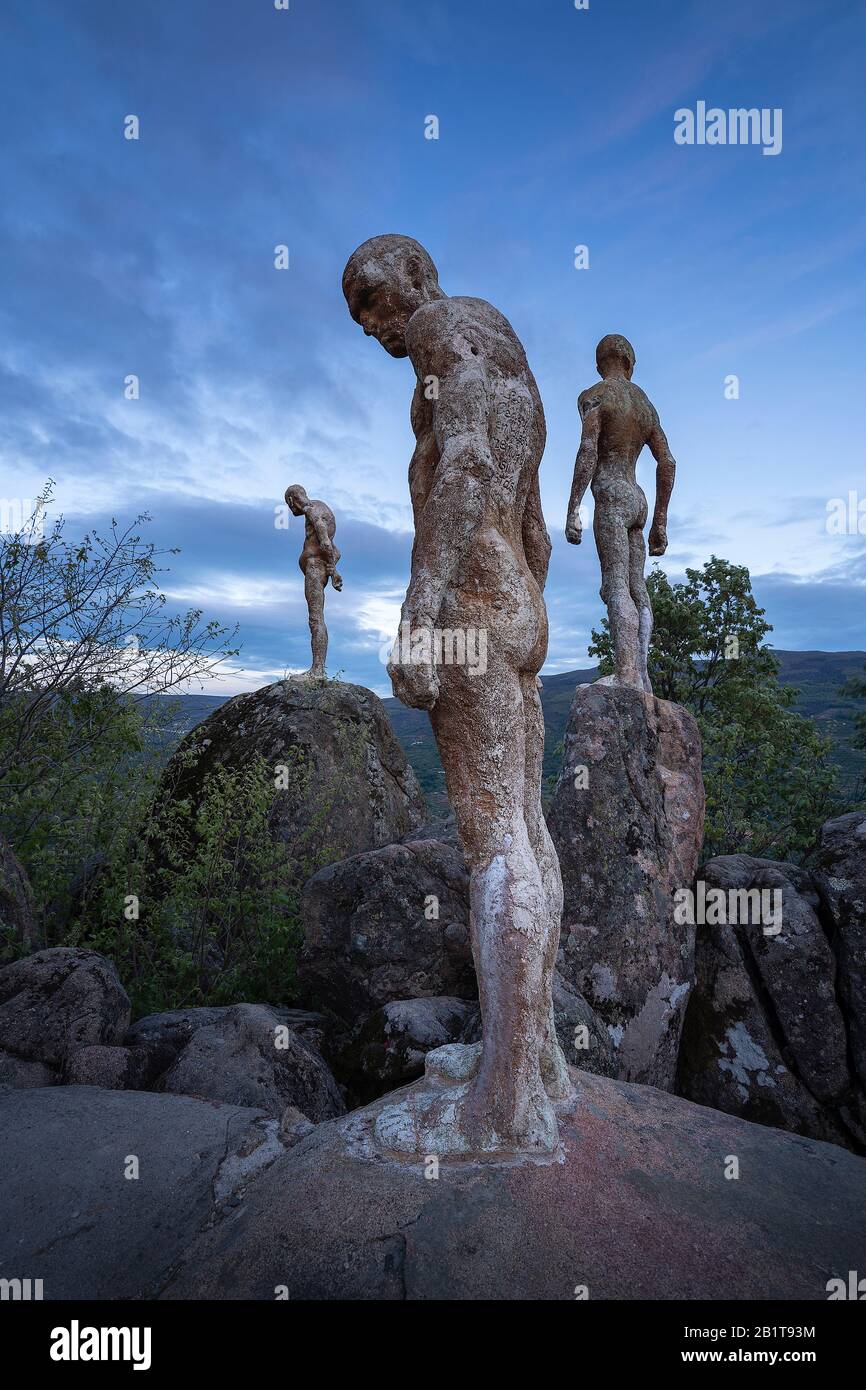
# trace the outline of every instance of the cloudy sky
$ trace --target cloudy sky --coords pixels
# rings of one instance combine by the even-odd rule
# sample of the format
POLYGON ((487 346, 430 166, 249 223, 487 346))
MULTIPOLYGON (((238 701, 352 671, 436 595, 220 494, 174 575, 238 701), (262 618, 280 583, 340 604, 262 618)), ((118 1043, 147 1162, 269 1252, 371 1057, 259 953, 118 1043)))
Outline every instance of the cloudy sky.
MULTIPOLYGON (((562 529, 579 429, 575 398, 594 378, 594 345, 605 332, 624 332, 637 348, 636 378, 657 405, 679 466, 664 567, 673 578, 714 554, 748 565, 780 648, 852 649, 865 646, 866 488, 863 375, 866 221, 863 78, 866 61, 866 15, 861 0, 591 0, 587 11, 565 0, 296 0, 285 11, 264 0, 3 0, 0 23, 3 292, 0 302, 0 497, 32 498, 50 475, 71 532, 147 510, 154 541, 181 548, 163 582, 171 602, 241 626, 243 673, 225 677, 223 690, 245 689, 309 664, 299 553, 303 522, 277 530, 273 514, 288 482, 299 481, 336 510, 345 592, 328 597, 331 671, 386 692, 379 651, 395 628, 409 564, 410 363, 391 360, 350 321, 340 290, 341 268, 357 243, 378 232, 407 232, 429 247, 447 292, 487 298, 505 313, 522 339, 545 401, 549 435, 541 486, 552 541, 550 672, 587 664, 587 640, 602 611, 594 545, 566 546, 562 529), (782 109, 782 150, 674 143, 675 110, 707 106, 782 109), (827 505, 856 492, 864 534, 829 533, 827 505), (290 269, 274 269, 276 245, 289 246, 290 269), (125 400, 124 379, 139 376, 140 399, 125 400), (124 139, 126 116, 139 117, 140 139, 124 139), (589 269, 574 268, 575 246, 589 247, 589 269), (424 139, 428 116, 439 118, 439 140, 424 139), (739 399, 725 398, 728 377, 739 378, 739 399)), ((639 475, 649 491, 654 469, 645 454, 639 475)))

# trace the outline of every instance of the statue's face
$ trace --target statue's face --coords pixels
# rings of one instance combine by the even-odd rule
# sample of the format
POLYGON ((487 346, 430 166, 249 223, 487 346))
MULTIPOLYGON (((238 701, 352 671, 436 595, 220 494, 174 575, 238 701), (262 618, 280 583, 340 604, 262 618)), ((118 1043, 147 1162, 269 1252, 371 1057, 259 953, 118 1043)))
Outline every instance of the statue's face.
POLYGON ((387 268, 369 264, 346 285, 346 297, 351 315, 362 327, 366 335, 375 337, 389 354, 396 358, 403 358, 408 355, 405 339, 406 328, 418 304, 417 290, 409 276, 391 265, 387 268))
POLYGON ((291 488, 286 491, 285 498, 287 505, 294 516, 298 517, 303 514, 303 503, 301 498, 297 491, 291 488))

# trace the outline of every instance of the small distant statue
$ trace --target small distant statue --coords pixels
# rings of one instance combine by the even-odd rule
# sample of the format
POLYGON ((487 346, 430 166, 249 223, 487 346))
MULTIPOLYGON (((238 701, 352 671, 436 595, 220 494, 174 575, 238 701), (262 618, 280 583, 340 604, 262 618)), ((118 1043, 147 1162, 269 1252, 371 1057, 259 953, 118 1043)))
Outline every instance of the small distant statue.
POLYGON ((410 421, 417 441, 408 474, 415 524, 410 581, 401 614, 419 654, 408 662, 393 652, 389 669, 395 695, 412 708, 428 709, 470 874, 471 941, 478 976, 483 1032, 482 1049, 455 1050, 451 1079, 461 1083, 395 1103, 382 1111, 376 1125, 377 1142, 388 1151, 420 1155, 549 1152, 559 1143, 554 1103, 571 1098, 571 1082, 554 1027, 551 989, 560 931, 562 885, 557 857, 545 823, 541 798, 544 726, 536 677, 548 649, 547 615, 543 595, 551 548, 541 509, 538 471, 547 433, 542 402, 521 344, 505 317, 482 299, 446 296, 429 253, 412 238, 387 234, 366 242, 353 253, 343 274, 343 289, 352 318, 394 358, 409 358, 416 374, 410 421), (485 670, 435 660, 437 636, 490 631, 485 670))
POLYGON ((312 652, 312 666, 299 678, 324 679, 328 644, 328 635, 324 617, 324 592, 329 580, 337 592, 342 591, 342 579, 335 568, 342 555, 333 543, 336 527, 335 518, 330 508, 321 500, 309 499, 303 487, 295 484, 286 489, 285 500, 293 515, 305 518, 305 537, 299 565, 305 576, 305 595, 308 607, 312 652))
POLYGON ((581 393, 578 404, 582 422, 582 437, 576 460, 565 534, 569 543, 580 544, 582 537, 580 508, 586 489, 590 484, 595 503, 593 527, 602 571, 601 597, 607 605, 615 671, 614 684, 653 694, 647 666, 653 617, 645 579, 646 551, 642 532, 648 515, 647 499, 636 479, 636 463, 644 444, 648 445, 657 463, 655 509, 649 535, 649 555, 662 556, 667 549, 667 511, 677 469, 656 410, 643 391, 631 381, 636 356, 630 342, 620 334, 605 335, 596 349, 596 365, 602 380, 581 393))

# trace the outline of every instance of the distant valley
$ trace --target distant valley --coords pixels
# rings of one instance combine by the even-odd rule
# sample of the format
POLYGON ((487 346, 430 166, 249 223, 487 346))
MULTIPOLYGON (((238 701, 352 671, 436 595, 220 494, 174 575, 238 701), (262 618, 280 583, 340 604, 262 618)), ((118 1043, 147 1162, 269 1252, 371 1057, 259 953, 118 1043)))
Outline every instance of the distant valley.
MULTIPOLYGON (((833 742, 833 757, 841 769, 847 790, 866 784, 866 754, 852 748, 853 718, 859 703, 839 696, 839 688, 848 677, 864 673, 866 652, 776 651, 781 664, 780 679, 799 690, 795 708, 812 718, 833 742)), ((392 697, 383 701, 396 733, 426 795, 434 819, 447 813, 448 805, 444 787, 444 776, 426 712, 407 708, 392 697)), ((542 696, 546 733, 544 779, 555 779, 559 766, 558 746, 562 740, 575 685, 593 681, 597 675, 597 667, 545 676, 542 696)), ((176 697, 179 715, 173 734, 179 739, 228 698, 224 696, 189 695, 176 697)))

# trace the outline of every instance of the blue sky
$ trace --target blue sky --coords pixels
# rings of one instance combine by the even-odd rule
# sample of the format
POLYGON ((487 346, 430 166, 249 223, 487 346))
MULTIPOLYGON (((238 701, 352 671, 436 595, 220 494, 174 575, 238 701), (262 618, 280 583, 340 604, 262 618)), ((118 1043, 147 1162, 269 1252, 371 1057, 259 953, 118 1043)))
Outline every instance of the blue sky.
MULTIPOLYGON (((866 299, 863 71, 866 67, 866 13, 859 0, 593 1, 585 12, 566 0, 296 0, 285 13, 268 0, 4 0, 0 22, 3 293, 0 299, 0 497, 33 497, 50 474, 71 531, 149 510, 154 540, 182 548, 163 581, 171 602, 241 626, 244 673, 225 678, 223 690, 245 689, 309 664, 299 553, 302 523, 275 530, 274 508, 295 480, 336 510, 345 592, 328 596, 331 672, 388 692, 379 651, 396 626, 412 545, 407 484, 412 366, 390 359, 349 320, 339 285, 345 259, 363 238, 390 230, 416 236, 434 256, 445 291, 490 299, 521 336, 545 402, 549 438, 540 478, 552 542, 550 672, 586 665, 590 629, 602 616, 595 546, 568 547, 562 529, 579 429, 575 397, 595 378, 594 345, 605 332, 624 332, 637 348, 636 378, 657 405, 679 466, 664 567, 673 578, 715 554, 749 566, 779 647, 845 649, 865 646, 866 534, 828 534, 827 503, 854 490, 866 509, 862 324, 866 299), (677 146, 673 112, 702 100, 716 107, 782 108, 783 151, 772 158, 754 146, 677 146), (290 270, 274 270, 274 245, 290 246, 290 270), (122 138, 126 115, 140 117, 140 140, 122 138), (140 376, 140 400, 124 399, 124 377, 140 376), (575 245, 589 246, 589 270, 574 269, 575 245), (439 116, 440 139, 423 138, 428 115, 439 116), (739 377, 740 399, 725 399, 725 377, 739 377)), ((639 475, 650 491, 653 465, 645 453, 639 475)))

